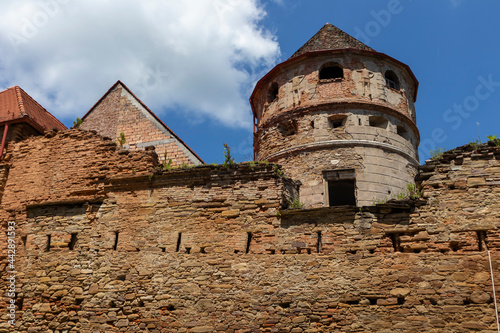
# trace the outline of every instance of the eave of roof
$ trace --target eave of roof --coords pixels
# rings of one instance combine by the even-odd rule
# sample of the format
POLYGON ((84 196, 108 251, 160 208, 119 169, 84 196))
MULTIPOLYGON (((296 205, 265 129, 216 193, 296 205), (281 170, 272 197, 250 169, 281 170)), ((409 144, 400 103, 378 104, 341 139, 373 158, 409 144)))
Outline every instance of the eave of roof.
POLYGON ((0 124, 26 122, 42 133, 45 131, 53 129, 64 130, 68 128, 63 124, 54 116, 43 107, 19 86, 14 86, 0 92, 0 100, 4 99, 0 106, 0 112, 5 112, 4 117, 0 117, 0 124))

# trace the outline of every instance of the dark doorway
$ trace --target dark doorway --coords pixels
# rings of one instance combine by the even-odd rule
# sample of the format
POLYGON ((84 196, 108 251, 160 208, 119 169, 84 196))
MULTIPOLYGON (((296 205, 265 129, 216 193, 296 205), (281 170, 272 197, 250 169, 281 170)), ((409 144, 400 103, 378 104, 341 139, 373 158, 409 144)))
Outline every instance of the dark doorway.
POLYGON ((354 205, 356 205, 355 190, 355 179, 346 179, 340 180, 328 181, 328 186, 329 206, 354 205))

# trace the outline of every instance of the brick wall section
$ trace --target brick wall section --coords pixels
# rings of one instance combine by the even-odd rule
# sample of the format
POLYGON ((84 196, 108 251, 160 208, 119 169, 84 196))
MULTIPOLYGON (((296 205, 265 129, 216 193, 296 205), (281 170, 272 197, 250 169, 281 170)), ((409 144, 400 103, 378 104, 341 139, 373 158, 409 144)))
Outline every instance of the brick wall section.
POLYGON ((104 182, 112 175, 129 174, 146 174, 151 173, 157 161, 153 153, 141 151, 131 152, 118 149, 116 143, 91 132, 79 130, 70 130, 59 132, 48 132, 42 137, 33 137, 12 145, 9 154, 5 156, 6 163, 9 167, 8 179, 5 185, 2 201, 2 208, 6 210, 14 210, 21 209, 27 205, 44 204, 53 202, 94 200, 103 195, 104 182))
POLYGON ((126 139, 125 148, 132 150, 142 150, 146 147, 150 146, 154 146, 157 154, 162 162, 167 153, 167 161, 172 158, 172 166, 177 167, 184 164, 189 165, 197 165, 203 162, 196 156, 166 128, 121 84, 117 83, 104 97, 84 118, 80 128, 86 130, 95 130, 101 135, 109 137, 117 142, 121 132, 123 132, 126 139))
MULTIPOLYGON (((17 224, 17 266, 18 317, 16 332, 29 332, 73 330, 83 332, 329 332, 494 332, 495 318, 488 258, 485 248, 480 249, 477 231, 485 230, 495 272, 499 266, 497 219, 499 196, 498 186, 500 151, 497 147, 484 147, 474 152, 463 149, 423 166, 422 183, 425 199, 406 200, 359 208, 284 209, 294 186, 271 164, 246 164, 233 168, 207 166, 153 172, 152 156, 146 152, 124 153, 111 148, 111 142, 89 132, 74 130, 30 139, 15 145, 8 158, 10 168, 0 211, 3 228, 10 219, 17 224)), ((8 332, 5 313, 1 313, 0 332, 8 332)), ((5 271, 6 257, 2 248, 0 270, 5 271)), ((2 298, 0 306, 4 309, 9 298, 2 298)), ((0 289, 6 290, 5 280, 1 280, 0 289)))

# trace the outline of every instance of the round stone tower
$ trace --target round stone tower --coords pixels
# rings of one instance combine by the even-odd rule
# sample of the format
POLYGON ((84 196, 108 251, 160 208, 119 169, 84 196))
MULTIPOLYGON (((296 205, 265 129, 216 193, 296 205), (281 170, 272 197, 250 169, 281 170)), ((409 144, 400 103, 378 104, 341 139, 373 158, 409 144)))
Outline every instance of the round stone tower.
POLYGON ((413 184, 419 163, 418 156, 419 133, 416 124, 414 105, 417 96, 418 82, 408 66, 389 56, 375 51, 331 24, 327 24, 287 61, 277 65, 257 83, 250 100, 254 116, 254 150, 256 160, 265 160, 282 165, 287 175, 301 182, 300 199, 307 207, 350 205, 370 205, 379 200, 396 196, 406 190, 408 184, 413 184))

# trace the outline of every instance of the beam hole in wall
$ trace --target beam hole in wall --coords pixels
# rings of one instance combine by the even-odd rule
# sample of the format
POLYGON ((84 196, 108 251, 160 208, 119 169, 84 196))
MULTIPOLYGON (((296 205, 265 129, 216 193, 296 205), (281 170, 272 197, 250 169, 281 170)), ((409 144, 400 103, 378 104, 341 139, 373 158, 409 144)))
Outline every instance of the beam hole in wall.
POLYGON ((50 251, 51 243, 51 235, 47 235, 47 239, 45 252, 46 251, 50 251))
POLYGON ((348 300, 344 302, 347 304, 352 305, 357 305, 361 302, 358 300, 348 300))
POLYGON ((116 251, 117 249, 118 244, 119 232, 117 231, 114 232, 115 236, 113 250, 116 251))
POLYGON ((430 299, 431 306, 432 305, 437 305, 437 301, 434 299, 430 299))
POLYGON ((384 78, 385 76, 386 85, 390 88, 397 90, 400 90, 400 82, 398 76, 391 70, 386 71, 384 78))
POLYGON ((280 302, 282 303, 278 303, 278 307, 279 306, 284 309, 286 308, 290 308, 291 302, 280 302))
POLYGON ((484 251, 488 249, 487 242, 487 231, 483 230, 479 231, 476 231, 478 240, 478 251, 484 251))
POLYGON ((192 247, 185 247, 186 253, 189 254, 190 254, 191 248, 192 247))
POLYGON ((390 239, 391 239, 394 251, 395 252, 402 252, 400 236, 401 235, 396 233, 393 233, 389 234, 390 239))
POLYGON ((181 243, 182 237, 182 233, 179 232, 178 234, 176 248, 176 252, 179 252, 180 250, 181 243))
POLYGON ((17 292, 15 298, 15 303, 17 307, 18 312, 19 311, 22 311, 24 300, 24 298, 20 297, 19 298, 17 292))
POLYGON ((322 251, 322 233, 321 231, 317 231, 317 240, 316 249, 317 253, 321 253, 322 251))
POLYGON ((403 297, 398 297, 397 300, 398 305, 403 305, 405 302, 405 298, 403 297))
POLYGON ((450 247, 453 252, 456 252, 460 250, 461 248, 461 247, 458 241, 451 241, 450 243, 450 247))
POLYGON ((319 75, 319 79, 322 80, 343 79, 344 77, 343 69, 339 65, 332 63, 327 63, 323 65, 323 66, 320 70, 319 75))
POLYGON ((200 247, 200 253, 205 254, 206 254, 205 247, 200 247))
POLYGON ((253 235, 252 234, 251 232, 247 232, 247 240, 245 253, 248 254, 250 252, 250 248, 252 240, 253 235))
POLYGON ((377 305, 377 298, 372 297, 368 297, 368 299, 370 303, 370 305, 377 305))
POLYGON ((268 102, 270 103, 274 101, 278 98, 279 91, 279 87, 277 83, 275 82, 273 82, 269 88, 268 93, 268 102))
POLYGON ((68 246, 69 250, 73 250, 76 244, 77 240, 77 233, 72 233, 71 236, 70 243, 69 241, 68 246))
POLYGON ((387 129, 388 124, 388 120, 386 118, 379 116, 370 116, 369 119, 369 126, 374 127, 382 128, 383 129, 387 129))

